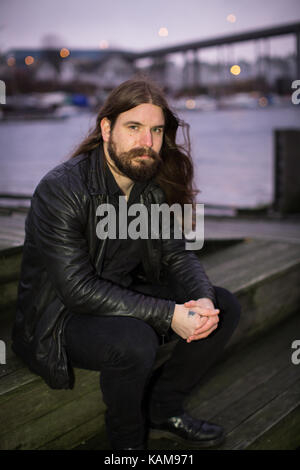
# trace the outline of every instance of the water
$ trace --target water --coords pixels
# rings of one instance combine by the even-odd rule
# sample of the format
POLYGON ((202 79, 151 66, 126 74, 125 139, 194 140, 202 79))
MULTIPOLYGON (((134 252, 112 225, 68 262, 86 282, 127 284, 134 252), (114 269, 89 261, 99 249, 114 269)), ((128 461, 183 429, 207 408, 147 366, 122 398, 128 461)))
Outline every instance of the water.
MULTIPOLYGON (((191 125, 192 154, 195 164, 195 179, 197 186, 201 191, 198 200, 207 204, 226 205, 240 207, 255 207, 273 202, 273 166, 274 154, 273 129, 300 128, 300 106, 292 105, 288 107, 253 110, 207 111, 209 112, 187 111, 177 113, 191 125)), ((0 162, 0 193, 31 194, 38 183, 45 173, 66 158, 94 124, 94 115, 82 113, 65 120, 53 121, 4 122, 0 124, 1 157, 0 162)))

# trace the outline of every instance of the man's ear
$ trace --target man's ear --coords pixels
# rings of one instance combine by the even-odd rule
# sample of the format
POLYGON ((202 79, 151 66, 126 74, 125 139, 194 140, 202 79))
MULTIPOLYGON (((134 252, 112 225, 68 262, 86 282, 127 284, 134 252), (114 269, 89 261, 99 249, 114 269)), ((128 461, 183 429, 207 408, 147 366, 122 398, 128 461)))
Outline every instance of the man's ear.
POLYGON ((108 118, 106 117, 105 117, 101 120, 100 124, 102 137, 104 142, 108 142, 109 140, 111 128, 110 122, 108 118))

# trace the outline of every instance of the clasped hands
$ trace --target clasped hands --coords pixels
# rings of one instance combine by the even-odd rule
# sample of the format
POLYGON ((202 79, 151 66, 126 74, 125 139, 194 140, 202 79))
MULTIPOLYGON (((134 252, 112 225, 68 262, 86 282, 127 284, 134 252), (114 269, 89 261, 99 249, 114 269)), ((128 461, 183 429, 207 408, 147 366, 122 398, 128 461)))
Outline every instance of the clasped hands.
POLYGON ((211 334, 218 326, 220 310, 215 308, 211 300, 206 298, 196 300, 192 300, 181 305, 177 304, 175 308, 171 327, 177 334, 189 343, 193 341, 205 338, 211 334))

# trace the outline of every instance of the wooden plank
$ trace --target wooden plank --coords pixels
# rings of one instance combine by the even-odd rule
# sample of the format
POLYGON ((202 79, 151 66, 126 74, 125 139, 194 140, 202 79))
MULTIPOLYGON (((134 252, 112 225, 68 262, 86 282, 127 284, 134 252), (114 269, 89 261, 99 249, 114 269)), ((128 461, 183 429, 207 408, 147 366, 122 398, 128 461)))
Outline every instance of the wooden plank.
POLYGON ((24 241, 24 234, 21 230, 9 228, 5 229, 2 229, 1 232, 1 239, 4 240, 11 240, 13 245, 17 243, 22 245, 24 241))
POLYGON ((17 229, 21 232, 22 230, 24 234, 25 224, 25 222, 27 214, 13 214, 9 215, 0 215, 0 232, 1 234, 3 229, 17 229))
POLYGON ((25 229, 25 226, 26 216, 23 214, 19 216, 11 215, 8 216, 0 215, 0 232, 1 234, 3 230, 7 230, 9 229, 13 230, 17 230, 24 233, 25 229))
POLYGON ((44 444, 36 450, 63 450, 68 449, 70 450, 77 447, 79 451, 81 444, 84 448, 87 441, 93 440, 96 446, 100 444, 102 449, 110 449, 111 447, 108 440, 104 423, 104 418, 101 414, 85 422, 79 426, 73 428, 67 432, 57 437, 53 440, 44 444))
POLYGON ((0 215, 0 250, 15 246, 21 246, 24 244, 25 232, 25 219, 27 214, 19 214, 13 213, 10 215, 0 215))
POLYGON ((8 247, 10 248, 0 250, 1 257, 2 256, 11 256, 22 253, 23 251, 23 245, 16 247, 8 247))
POLYGON ((98 415, 99 419, 99 424, 103 422, 103 403, 100 398, 100 389, 71 401, 67 400, 63 406, 58 406, 50 412, 39 417, 34 420, 28 421, 11 432, 7 432, 0 437, 0 450, 11 450, 18 449, 26 450, 35 449, 47 443, 77 427, 89 419, 95 419, 98 415))
MULTIPOLYGON (((285 385, 290 386, 272 399, 244 421, 231 433, 227 437, 227 442, 219 448, 225 449, 238 450, 246 449, 266 432, 270 431, 277 424, 295 410, 299 416, 298 412, 300 407, 300 377, 298 380, 292 384, 288 383, 285 385)), ((300 447, 300 434, 296 441, 296 446, 300 447)), ((281 444, 279 439, 279 442, 274 442, 276 450, 281 444)), ((297 426, 299 430, 299 423, 297 426)))
MULTIPOLYGON (((0 384, 0 407, 5 403, 3 402, 10 400, 10 395, 9 395, 12 391, 16 391, 17 394, 19 390, 23 386, 34 382, 37 380, 41 380, 37 376, 29 371, 28 368, 23 366, 12 372, 4 375, 1 379, 0 384)), ((19 361, 16 361, 17 364, 20 364, 19 361)))
MULTIPOLYGON (((8 394, 1 396, 1 414, 5 419, 0 426, 0 437, 4 434, 14 433, 17 428, 22 427, 28 423, 32 423, 33 428, 36 420, 40 417, 49 413, 57 408, 61 408, 68 403, 85 396, 94 391, 98 391, 98 401, 101 402, 101 392, 99 386, 99 373, 97 372, 76 370, 76 387, 72 390, 51 390, 39 377, 35 376, 35 380, 13 390, 8 394)), ((72 421, 72 416, 68 416, 68 420, 72 421)), ((87 415, 86 419, 91 416, 87 415)))
POLYGON ((10 238, 6 239, 5 238, 1 239, 0 237, 0 251, 7 250, 11 248, 18 248, 23 246, 23 241, 19 240, 12 241, 10 238))
POLYGON ((292 450, 299 449, 300 423, 300 405, 289 411, 285 417, 280 419, 276 425, 275 425, 252 442, 247 448, 247 450, 270 450, 274 449, 279 450, 292 450))
POLYGON ((79 445, 78 444, 72 445, 71 449, 74 450, 111 450, 111 445, 108 439, 108 436, 106 430, 105 424, 103 422, 102 426, 98 427, 97 431, 94 434, 94 435, 89 438, 88 437, 81 441, 79 445))
POLYGON ((196 414, 207 420, 215 419, 215 416, 221 413, 228 408, 233 407, 236 402, 252 392, 254 392, 258 386, 263 385, 286 367, 287 358, 280 350, 277 354, 262 362, 258 361, 256 366, 250 368, 244 364, 243 370, 240 369, 239 374, 235 370, 235 376, 227 370, 228 378, 228 382, 226 388, 222 380, 222 376, 216 375, 222 388, 218 393, 214 393, 210 386, 210 394, 208 399, 207 395, 204 400, 199 401, 199 396, 194 395, 191 400, 188 407, 192 414, 196 414))
MULTIPOLYGON (((282 362, 289 363, 291 355, 291 345, 295 338, 295 332, 300 331, 300 315, 297 313, 274 330, 265 332, 263 336, 257 338, 246 344, 242 342, 223 354, 223 356, 219 361, 205 376, 201 385, 197 387, 187 402, 187 406, 192 414, 196 408, 201 415, 207 419, 211 418, 211 410, 216 410, 221 407, 218 403, 222 402, 221 408, 223 409, 226 405, 231 403, 231 399, 236 400, 235 392, 236 386, 244 377, 247 381, 253 377, 254 382, 258 374, 262 376, 264 367, 267 375, 271 367, 275 373, 281 370, 282 366, 282 362), (226 395, 229 395, 229 401, 226 403, 226 395)), ((244 387, 240 392, 240 396, 244 395, 244 387)), ((250 387, 245 389, 249 391, 250 387)))
POLYGON ((4 377, 10 376, 10 387, 13 381, 15 389, 17 383, 15 376, 11 375, 18 371, 18 378, 20 381, 20 386, 24 381, 28 383, 28 375, 29 369, 25 368, 23 362, 11 352, 9 346, 8 347, 6 342, 6 364, 0 366, 0 403, 4 398, 7 391, 9 391, 9 387, 7 385, 4 381, 4 377), (23 378, 20 378, 20 373, 23 378))
POLYGON ((256 240, 251 240, 223 250, 220 252, 207 256, 201 257, 201 251, 199 254, 200 259, 206 269, 209 276, 214 284, 229 287, 234 291, 239 291, 248 289, 259 282, 272 276, 277 275, 281 272, 283 273, 300 263, 300 245, 281 242, 275 242, 256 240))
POLYGON ((291 313, 300 308, 300 292, 298 287, 300 283, 300 245, 277 242, 269 242, 258 240, 254 240, 227 248, 218 253, 213 253, 208 256, 199 256, 213 284, 222 286, 237 294, 239 300, 243 307, 243 314, 239 326, 231 340, 230 346, 246 337, 250 338, 268 327, 273 326, 291 313))
POLYGON ((238 327, 228 345, 229 348, 235 343, 242 341, 248 340, 270 329, 283 320, 288 318, 290 314, 294 313, 299 310, 300 304, 300 292, 298 288, 300 284, 300 270, 298 265, 281 276, 273 277, 255 285, 246 291, 238 292, 237 296, 242 306, 242 315, 238 327))
POLYGON ((252 215, 248 217, 236 216, 238 217, 217 217, 205 216, 205 236, 209 238, 224 239, 232 237, 247 238, 256 238, 272 240, 280 240, 295 243, 300 243, 300 219, 296 216, 292 216, 280 219, 267 216, 260 217, 252 215))
MULTIPOLYGON (((13 281, 19 279, 21 267, 22 257, 22 250, 16 250, 12 249, 7 251, 0 251, 0 288, 2 289, 2 285, 7 282, 13 281)), ((0 300, 1 303, 1 297, 0 300)))
POLYGON ((296 332, 300 331, 300 315, 296 314, 289 320, 275 330, 268 333, 243 347, 236 348, 232 350, 225 360, 221 360, 206 376, 202 384, 194 392, 189 399, 187 403, 188 408, 191 413, 196 413, 206 419, 211 419, 218 413, 225 409, 229 408, 240 399, 247 395, 252 391, 256 389, 258 385, 263 385, 267 380, 277 376, 278 373, 290 367, 291 373, 298 374, 300 373, 295 366, 291 364, 291 356, 292 352, 291 345, 295 338, 296 332))
MULTIPOLYGON (((13 373, 18 370, 23 369, 25 377, 28 375, 28 369, 24 367, 23 361, 18 357, 14 353, 11 348, 11 336, 12 332, 11 325, 11 320, 14 316, 14 312, 9 310, 0 313, 0 325, 1 339, 5 342, 6 348, 6 364, 0 365, 0 397, 5 394, 8 390, 7 386, 8 382, 4 380, 4 377, 9 375, 13 373), (9 316, 9 322, 6 320, 9 316)), ((1 403, 1 397, 0 400, 1 403)))
MULTIPOLYGON (((214 422, 222 424, 226 429, 226 443, 219 448, 226 449, 230 449, 239 448, 242 443, 246 441, 247 433, 246 435, 247 427, 243 426, 246 421, 251 419, 251 416, 256 414, 264 407, 281 395, 285 393, 288 388, 293 386, 297 380, 295 366, 289 366, 270 378, 264 383, 259 384, 256 388, 247 393, 228 407, 217 414, 213 413, 210 419, 214 422)), ((269 428, 273 421, 267 424, 265 419, 265 425, 269 428)))
POLYGON ((16 281, 12 281, 1 285, 0 309, 0 312, 9 308, 16 303, 18 288, 18 282, 16 281))

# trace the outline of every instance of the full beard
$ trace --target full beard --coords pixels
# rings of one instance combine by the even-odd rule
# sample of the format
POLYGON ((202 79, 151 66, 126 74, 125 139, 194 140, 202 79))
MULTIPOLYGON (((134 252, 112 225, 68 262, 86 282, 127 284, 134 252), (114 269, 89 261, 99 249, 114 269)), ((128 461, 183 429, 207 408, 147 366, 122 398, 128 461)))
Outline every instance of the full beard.
POLYGON ((159 154, 150 148, 144 148, 142 147, 133 149, 127 152, 119 153, 116 152, 115 144, 111 138, 108 143, 108 152, 110 157, 119 171, 126 176, 135 182, 145 182, 154 178, 158 173, 161 162, 161 158, 159 154), (136 157, 145 155, 152 157, 144 160, 142 159, 136 159, 136 157))

